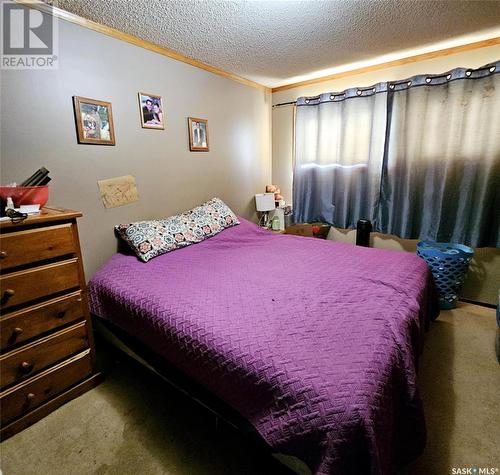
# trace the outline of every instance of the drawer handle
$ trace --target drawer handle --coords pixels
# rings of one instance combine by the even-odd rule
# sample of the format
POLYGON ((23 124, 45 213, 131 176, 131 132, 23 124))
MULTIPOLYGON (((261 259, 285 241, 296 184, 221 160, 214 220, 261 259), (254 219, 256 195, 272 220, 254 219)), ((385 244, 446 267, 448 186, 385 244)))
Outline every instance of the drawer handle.
POLYGON ((2 259, 6 258, 8 254, 7 253, 6 251, 0 251, 0 259, 2 259))
POLYGON ((9 298, 15 295, 15 290, 9 288, 5 290, 4 293, 5 298, 9 298))
POLYGON ((31 393, 28 393, 26 397, 28 401, 30 401, 34 399, 35 398, 35 394, 30 392, 31 393))
POLYGON ((19 327, 15 327, 13 330, 13 334, 17 336, 22 334, 24 330, 22 329, 24 328, 19 327))
POLYGON ((66 314, 66 310, 63 310, 56 313, 56 318, 60 319, 64 318, 66 314))
POLYGON ((21 370, 25 373, 28 373, 32 371, 34 365, 33 364, 33 363, 27 361, 23 361, 20 366, 21 370))

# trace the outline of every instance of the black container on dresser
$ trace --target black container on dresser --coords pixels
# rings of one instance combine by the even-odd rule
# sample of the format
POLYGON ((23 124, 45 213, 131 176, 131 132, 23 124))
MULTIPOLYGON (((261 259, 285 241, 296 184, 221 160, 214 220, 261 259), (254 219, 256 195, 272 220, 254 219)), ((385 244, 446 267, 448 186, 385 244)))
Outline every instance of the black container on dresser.
POLYGON ((89 390, 101 381, 101 374, 95 371, 95 354, 77 226, 77 219, 82 213, 58 208, 44 208, 39 215, 31 216, 21 222, 1 221, 0 226, 0 292, 1 297, 0 336, 1 343, 0 368, 0 397, 1 439, 4 440, 39 420, 63 404, 89 390))

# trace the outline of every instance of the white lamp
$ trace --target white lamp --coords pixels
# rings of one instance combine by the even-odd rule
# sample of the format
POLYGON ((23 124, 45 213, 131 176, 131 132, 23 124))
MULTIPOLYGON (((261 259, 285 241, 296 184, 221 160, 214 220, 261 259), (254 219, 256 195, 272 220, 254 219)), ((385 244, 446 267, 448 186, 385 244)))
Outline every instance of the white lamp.
POLYGON ((263 213, 261 220, 263 220, 263 227, 267 227, 268 219, 268 212, 274 210, 275 206, 274 193, 261 193, 255 195, 255 202, 257 211, 263 213))

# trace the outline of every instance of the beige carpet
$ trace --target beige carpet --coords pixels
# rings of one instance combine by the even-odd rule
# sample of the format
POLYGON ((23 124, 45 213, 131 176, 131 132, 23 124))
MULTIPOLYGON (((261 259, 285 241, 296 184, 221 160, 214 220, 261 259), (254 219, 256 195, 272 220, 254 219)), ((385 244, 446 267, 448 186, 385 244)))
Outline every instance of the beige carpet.
POLYGON ((404 475, 441 474, 450 474, 453 467, 494 467, 498 469, 495 473, 500 473, 500 366, 496 357, 495 346, 498 331, 494 310, 460 302, 459 308, 452 311, 442 311, 440 316, 432 325, 427 335, 421 362, 420 379, 420 388, 425 410, 428 432, 427 446, 424 454, 404 471, 404 475))
MULTIPOLYGON (((4 475, 148 474, 196 474, 286 474, 290 472, 266 453, 249 445, 242 435, 223 425, 216 428, 213 416, 178 394, 155 376, 124 359, 117 359, 104 347, 100 352, 107 368, 107 379, 102 385, 66 405, 36 424, 1 444, 1 465, 4 475)), ((404 470, 404 475, 423 474, 449 474, 453 466, 487 466, 500 467, 500 370, 494 347, 497 330, 493 310, 461 303, 458 309, 442 313, 428 333, 420 372, 422 396, 424 400, 429 433, 427 449, 422 457, 404 470)))

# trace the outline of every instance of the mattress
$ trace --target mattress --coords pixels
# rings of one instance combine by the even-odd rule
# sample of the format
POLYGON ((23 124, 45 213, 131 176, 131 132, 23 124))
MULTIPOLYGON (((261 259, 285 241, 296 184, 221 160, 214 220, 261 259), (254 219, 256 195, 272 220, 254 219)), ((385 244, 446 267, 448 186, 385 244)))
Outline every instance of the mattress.
POLYGON ((298 457, 317 474, 391 473, 421 453, 425 444, 425 423, 417 386, 416 369, 426 323, 434 316, 435 302, 430 273, 424 261, 411 253, 366 248, 325 240, 272 233, 242 219, 240 224, 200 243, 166 254, 143 264, 134 255, 116 254, 94 275, 88 286, 92 313, 111 322, 139 340, 234 408, 252 424, 273 450, 298 457))

